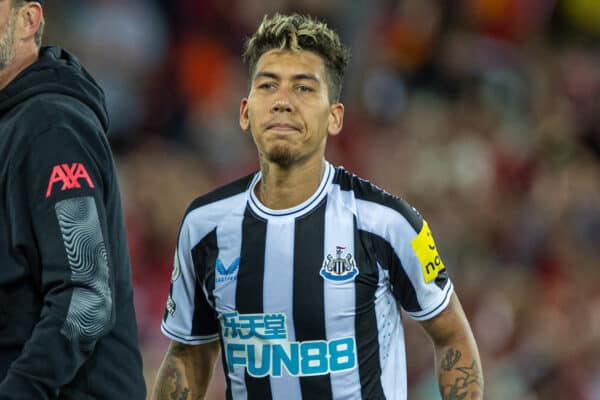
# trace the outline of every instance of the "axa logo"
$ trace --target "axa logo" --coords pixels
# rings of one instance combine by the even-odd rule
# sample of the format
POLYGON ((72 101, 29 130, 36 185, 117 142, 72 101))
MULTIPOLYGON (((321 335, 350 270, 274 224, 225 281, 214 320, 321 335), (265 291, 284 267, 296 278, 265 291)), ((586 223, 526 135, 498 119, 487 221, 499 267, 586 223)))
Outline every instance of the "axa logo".
POLYGON ((50 177, 46 194, 46 199, 51 196, 55 184, 59 183, 61 184, 60 189, 62 191, 81 188, 82 183, 87 184, 90 188, 94 188, 94 185, 85 167, 82 163, 70 163, 72 164, 62 163, 64 164, 55 165, 52 170, 50 177))
POLYGON ((216 269, 217 273, 216 282, 233 281, 237 279, 237 275, 234 273, 239 269, 240 258, 238 257, 227 267, 225 267, 224 263, 219 259, 216 260, 216 269))
POLYGON ((346 248, 341 246, 336 246, 336 256, 329 254, 324 261, 320 273, 322 277, 331 281, 338 282, 348 281, 353 279, 358 275, 359 271, 354 261, 352 254, 348 253, 344 256, 343 252, 346 248))

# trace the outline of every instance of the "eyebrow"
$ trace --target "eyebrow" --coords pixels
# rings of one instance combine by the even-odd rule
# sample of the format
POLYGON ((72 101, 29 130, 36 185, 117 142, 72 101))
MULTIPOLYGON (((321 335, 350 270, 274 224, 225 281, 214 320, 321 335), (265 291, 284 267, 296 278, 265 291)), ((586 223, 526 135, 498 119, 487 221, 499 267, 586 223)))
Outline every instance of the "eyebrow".
MULTIPOLYGON (((320 83, 320 81, 317 77, 317 76, 313 74, 301 73, 302 74, 298 74, 292 75, 292 79, 293 81, 304 80, 311 80, 320 83)), ((281 78, 278 74, 266 71, 262 71, 264 72, 258 72, 255 77, 255 80, 261 77, 265 78, 269 78, 277 80, 281 80, 281 78)))

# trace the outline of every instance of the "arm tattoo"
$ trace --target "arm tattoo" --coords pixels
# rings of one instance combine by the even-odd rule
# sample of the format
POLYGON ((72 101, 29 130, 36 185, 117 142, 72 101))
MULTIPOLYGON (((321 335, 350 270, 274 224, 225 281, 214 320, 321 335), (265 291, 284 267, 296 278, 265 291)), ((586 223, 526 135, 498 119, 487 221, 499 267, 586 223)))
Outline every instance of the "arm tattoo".
POLYGON ((446 384, 441 387, 443 400, 481 400, 481 395, 482 377, 478 365, 474 360, 470 366, 455 367, 461 358, 461 352, 455 349, 449 349, 441 362, 441 366, 444 371, 449 372, 453 369, 460 374, 455 380, 454 384, 446 384), (466 397, 470 394, 470 397, 466 397))
POLYGON ((450 371, 460 360, 462 355, 460 351, 450 348, 447 352, 442 360, 441 365, 442 369, 446 371, 450 371))
POLYGON ((173 400, 188 400, 190 391, 189 388, 182 388, 181 377, 181 371, 171 365, 167 367, 166 373, 167 381, 160 389, 160 399, 173 400))

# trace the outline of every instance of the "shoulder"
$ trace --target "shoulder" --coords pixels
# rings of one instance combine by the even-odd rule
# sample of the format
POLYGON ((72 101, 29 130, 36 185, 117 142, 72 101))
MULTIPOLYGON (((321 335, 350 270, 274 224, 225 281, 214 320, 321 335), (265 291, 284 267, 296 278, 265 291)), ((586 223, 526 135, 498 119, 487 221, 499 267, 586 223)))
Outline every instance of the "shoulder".
POLYGON ((42 93, 32 97, 20 105, 23 121, 33 123, 39 128, 38 130, 43 131, 55 126, 65 123, 69 125, 74 122, 80 122, 101 127, 100 121, 98 121, 94 112, 87 106, 79 100, 69 95, 57 93, 42 93), (30 116, 36 118, 27 118, 30 116))
POLYGON ((15 170, 19 171, 23 164, 29 165, 29 169, 41 171, 59 164, 67 164, 84 162, 88 165, 96 164, 100 167, 112 163, 112 156, 104 128, 91 110, 72 97, 55 93, 42 93, 29 98, 13 108, 10 113, 1 122, 1 129, 11 133, 11 164, 15 166, 15 170))
POLYGON ((11 123, 14 136, 21 144, 20 148, 25 150, 25 155, 34 148, 68 148, 72 151, 72 147, 87 147, 92 146, 97 151, 108 153, 108 143, 104 127, 94 112, 76 99, 62 94, 52 93, 45 93, 34 96, 21 104, 7 123, 11 123))
POLYGON ((243 215, 247 198, 247 190, 255 174, 251 174, 218 188, 193 200, 185 211, 180 227, 178 238, 178 246, 185 248, 192 248, 201 240, 230 218, 232 216, 238 215, 243 215))
POLYGON ((183 219, 185 221, 192 214, 200 212, 204 210, 210 210, 213 214, 220 209, 223 212, 218 214, 226 213, 232 209, 236 203, 245 202, 239 195, 245 195, 255 174, 255 172, 239 179, 217 188, 210 192, 198 197, 190 203, 185 212, 183 219))
POLYGON ((359 219, 362 211, 366 209, 370 210, 369 215, 374 215, 381 218, 385 218, 391 214, 401 218, 410 224, 410 225, 417 233, 421 230, 423 222, 423 218, 417 210, 405 200, 395 195, 390 193, 367 180, 347 171, 342 167, 336 167, 336 172, 333 180, 333 184, 338 185, 341 191, 346 191, 351 192, 356 203, 356 208, 359 219))

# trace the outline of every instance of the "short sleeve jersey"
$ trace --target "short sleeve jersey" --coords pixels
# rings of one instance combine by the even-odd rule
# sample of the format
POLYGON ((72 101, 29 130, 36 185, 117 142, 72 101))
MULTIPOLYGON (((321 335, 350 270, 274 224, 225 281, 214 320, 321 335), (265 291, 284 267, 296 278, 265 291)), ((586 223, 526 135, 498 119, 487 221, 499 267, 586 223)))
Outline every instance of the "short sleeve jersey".
POLYGON ((406 399, 406 368, 404 336, 399 306, 413 319, 424 320, 434 317, 447 307, 453 289, 427 223, 418 212, 404 201, 338 167, 327 164, 320 186, 309 199, 294 208, 283 210, 267 209, 255 196, 254 189, 261 177, 260 173, 253 174, 197 199, 187 210, 181 227, 162 330, 170 339, 187 344, 198 344, 221 340, 228 399, 406 399))

